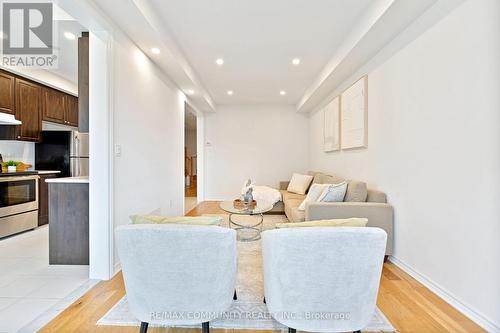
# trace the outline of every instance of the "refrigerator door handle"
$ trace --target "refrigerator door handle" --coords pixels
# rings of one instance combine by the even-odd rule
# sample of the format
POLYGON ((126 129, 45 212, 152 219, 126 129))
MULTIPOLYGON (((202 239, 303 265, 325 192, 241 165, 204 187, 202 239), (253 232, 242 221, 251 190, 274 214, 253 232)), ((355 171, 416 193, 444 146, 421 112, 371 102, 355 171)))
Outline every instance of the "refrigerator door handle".
MULTIPOLYGON (((80 150, 79 147, 79 140, 80 142, 78 135, 76 135, 75 138, 76 151, 79 155, 80 150)), ((78 159, 78 162, 76 164, 76 176, 80 176, 80 162, 78 159)))

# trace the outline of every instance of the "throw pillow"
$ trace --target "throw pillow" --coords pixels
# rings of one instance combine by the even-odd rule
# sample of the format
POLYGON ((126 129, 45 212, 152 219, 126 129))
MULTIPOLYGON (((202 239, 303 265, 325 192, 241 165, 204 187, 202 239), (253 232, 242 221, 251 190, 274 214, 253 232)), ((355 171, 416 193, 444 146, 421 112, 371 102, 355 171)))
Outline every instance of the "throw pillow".
POLYGON ((332 184, 323 189, 323 191, 319 197, 318 197, 317 201, 324 202, 343 202, 346 193, 347 187, 347 183, 345 180, 344 182, 337 184, 332 184))
POLYGON ((279 229, 289 228, 306 227, 366 227, 368 220, 367 218, 348 218, 346 219, 337 219, 323 220, 309 221, 293 223, 278 223, 274 226, 279 229))
POLYGON ((366 183, 358 181, 354 181, 352 180, 348 182, 348 184, 346 194, 344 201, 347 202, 366 202, 367 194, 367 187, 366 183))
POLYGON ((131 215, 130 218, 133 224, 176 224, 199 225, 205 225, 209 226, 213 225, 218 226, 222 223, 223 217, 206 216, 188 217, 184 216, 180 217, 158 216, 152 215, 131 215))
POLYGON ((322 194, 325 188, 326 188, 331 184, 312 184, 305 199, 302 202, 298 208, 299 210, 304 211, 307 202, 313 202, 318 201, 318 199, 322 194))
POLYGON ((309 187, 313 178, 313 176, 294 173, 290 182, 287 189, 288 192, 304 195, 309 187))

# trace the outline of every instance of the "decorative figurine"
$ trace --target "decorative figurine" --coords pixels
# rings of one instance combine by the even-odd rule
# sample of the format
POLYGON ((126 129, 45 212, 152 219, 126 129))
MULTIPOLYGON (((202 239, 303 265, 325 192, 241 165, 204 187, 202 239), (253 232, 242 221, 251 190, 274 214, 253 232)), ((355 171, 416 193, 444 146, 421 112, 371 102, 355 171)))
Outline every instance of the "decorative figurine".
POLYGON ((252 203, 253 199, 253 193, 252 195, 253 189, 252 187, 249 187, 247 191, 244 195, 243 197, 243 201, 247 204, 248 204, 252 203))

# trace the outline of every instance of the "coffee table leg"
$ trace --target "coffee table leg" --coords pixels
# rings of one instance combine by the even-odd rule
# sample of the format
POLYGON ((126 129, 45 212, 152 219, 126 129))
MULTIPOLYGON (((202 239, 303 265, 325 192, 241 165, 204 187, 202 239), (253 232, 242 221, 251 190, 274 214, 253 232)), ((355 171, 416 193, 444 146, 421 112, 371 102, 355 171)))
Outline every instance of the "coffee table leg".
MULTIPOLYGON (((263 229, 263 218, 264 220, 263 214, 249 215, 244 215, 246 216, 260 216, 260 221, 256 224, 249 226, 243 225, 232 220, 232 215, 234 214, 230 214, 229 217, 229 228, 232 228, 232 225, 235 225, 234 229, 238 232, 244 230, 253 230, 257 232, 257 233, 258 234, 253 237, 249 238, 243 238, 238 235, 238 240, 245 242, 251 241, 255 241, 261 239, 261 233, 263 229)), ((238 215, 242 215, 244 214, 236 214, 238 215)))

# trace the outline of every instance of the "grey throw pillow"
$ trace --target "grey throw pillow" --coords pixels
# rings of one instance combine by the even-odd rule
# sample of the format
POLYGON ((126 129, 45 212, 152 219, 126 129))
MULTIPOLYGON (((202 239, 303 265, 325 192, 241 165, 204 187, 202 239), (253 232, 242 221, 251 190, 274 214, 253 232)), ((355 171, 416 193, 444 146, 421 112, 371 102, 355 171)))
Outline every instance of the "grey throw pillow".
POLYGON ((366 183, 358 181, 354 181, 352 180, 348 182, 347 188, 346 195, 344 199, 345 202, 366 202, 367 196, 367 187, 366 183))

